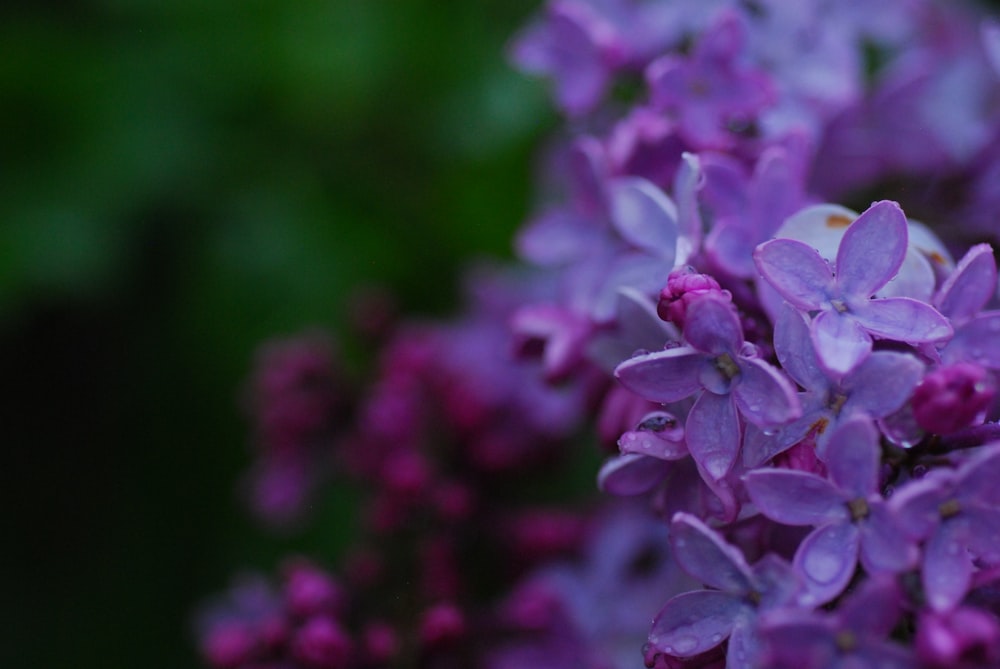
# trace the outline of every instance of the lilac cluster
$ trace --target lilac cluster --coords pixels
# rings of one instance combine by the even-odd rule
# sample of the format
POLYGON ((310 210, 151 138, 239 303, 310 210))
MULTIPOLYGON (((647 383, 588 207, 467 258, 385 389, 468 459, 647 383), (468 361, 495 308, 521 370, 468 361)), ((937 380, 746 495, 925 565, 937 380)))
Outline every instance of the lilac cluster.
POLYGON ((278 521, 317 491, 317 472, 361 491, 361 534, 340 566, 341 582, 311 567, 316 590, 341 593, 305 614, 285 585, 239 585, 199 623, 203 656, 214 669, 407 666, 505 669, 657 667, 971 667, 1000 665, 1000 305, 994 246, 1000 236, 1000 26, 971 5, 933 0, 552 0, 511 44, 512 57, 523 69, 548 77, 568 128, 547 153, 538 209, 514 240, 525 267, 473 276, 465 316, 451 323, 406 323, 393 331, 359 400, 342 404, 318 369, 333 369, 312 344, 269 359, 253 403, 263 450, 254 503, 278 521), (609 451, 597 477, 602 503, 534 498, 525 490, 552 488, 592 433, 609 451))
POLYGON ((557 287, 555 296, 521 307, 511 322, 516 334, 543 312, 548 326, 541 359, 550 378, 571 379, 596 367, 618 381, 603 396, 597 428, 606 437, 617 433, 617 451, 599 472, 599 486, 612 495, 642 496, 669 527, 672 560, 705 588, 668 595, 650 630, 646 666, 976 666, 1000 662, 1000 608, 994 595, 1000 567, 1000 501, 995 490, 1000 449, 996 391, 1000 362, 1000 316, 993 242, 1000 240, 994 205, 1000 203, 1000 78, 998 26, 970 6, 921 0, 866 3, 845 2, 554 0, 514 42, 512 56, 524 69, 548 76, 572 130, 552 151, 553 176, 537 213, 517 237, 518 253, 557 287))
MULTIPOLYGON (((589 395, 580 387, 552 388, 542 379, 536 363, 516 359, 516 344, 506 328, 514 305, 522 304, 535 285, 498 270, 482 270, 469 280, 469 306, 464 317, 450 323, 405 323, 386 333, 372 382, 349 403, 331 390, 344 387, 329 342, 310 335, 274 342, 262 349, 249 395, 261 450, 255 470, 260 482, 279 470, 274 459, 310 476, 306 480, 280 479, 289 486, 283 499, 313 500, 332 484, 353 488, 359 498, 359 528, 333 574, 298 560, 283 569, 277 587, 262 575, 243 579, 199 617, 196 631, 204 662, 214 669, 353 669, 394 666, 459 667, 476 663, 506 641, 495 633, 500 617, 484 607, 484 593, 494 580, 516 579, 547 560, 568 559, 580 552, 596 521, 581 506, 525 494, 520 485, 541 485, 567 463, 569 439, 577 430, 589 395), (496 571, 495 578, 483 578, 486 568, 496 571)), ((251 489, 252 510, 273 509, 272 487, 257 485, 251 489)), ((297 516, 268 514, 265 521, 298 521, 297 516)))
POLYGON ((273 527, 288 527, 301 522, 309 503, 330 471, 331 459, 345 426, 349 395, 333 342, 325 335, 316 332, 263 345, 258 353, 254 373, 247 389, 244 408, 254 423, 253 443, 256 463, 246 478, 246 498, 256 516, 273 527))

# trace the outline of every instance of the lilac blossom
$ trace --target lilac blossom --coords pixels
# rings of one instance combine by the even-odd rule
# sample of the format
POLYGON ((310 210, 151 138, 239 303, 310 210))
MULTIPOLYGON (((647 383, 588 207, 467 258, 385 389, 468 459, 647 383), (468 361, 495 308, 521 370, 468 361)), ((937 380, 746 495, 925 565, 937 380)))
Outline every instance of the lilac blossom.
POLYGON ((794 525, 812 525, 817 528, 804 539, 795 555, 794 565, 804 585, 801 603, 812 606, 827 603, 842 593, 854 575, 859 558, 867 573, 901 572, 915 563, 917 556, 915 547, 902 530, 879 492, 879 465, 878 434, 870 419, 855 417, 840 425, 828 442, 825 459, 830 479, 806 472, 777 469, 759 469, 748 473, 745 478, 747 492, 760 512, 779 523, 794 525))
POLYGON ((806 204, 802 161, 793 154, 805 152, 803 147, 771 146, 761 155, 751 175, 747 176, 741 164, 727 154, 708 154, 703 156, 701 164, 705 177, 704 198, 708 203, 714 217, 711 231, 705 241, 706 257, 719 272, 743 279, 752 278, 756 273, 752 253, 757 245, 771 238, 783 220, 806 204))
POLYGON ((947 320, 931 306, 915 299, 903 297, 872 299, 873 295, 896 275, 902 265, 907 249, 907 226, 905 216, 895 203, 883 201, 874 204, 850 225, 838 249, 835 271, 830 268, 817 251, 800 242, 787 239, 776 239, 760 245, 754 252, 754 260, 763 278, 794 307, 814 315, 810 325, 810 334, 822 365, 832 373, 845 375, 871 353, 873 337, 913 343, 933 342, 951 337, 952 329, 947 320))
POLYGON ((654 109, 665 112, 677 120, 681 135, 697 149, 725 149, 734 144, 729 124, 736 121, 747 123, 776 99, 773 83, 766 73, 747 64, 743 58, 746 27, 737 13, 723 12, 718 15, 712 25, 702 34, 688 59, 669 54, 653 62, 645 71, 651 94, 651 104, 654 109))
POLYGON ((635 666, 652 617, 661 605, 664 597, 690 589, 696 585, 678 566, 671 557, 666 527, 636 503, 619 504, 605 511, 580 560, 574 563, 560 561, 537 570, 519 583, 499 608, 501 623, 518 633, 515 639, 492 652, 485 665, 490 669, 555 669, 567 668, 622 669, 635 666))
POLYGON ((1000 661, 1000 624, 995 615, 972 607, 961 606, 949 611, 941 612, 930 610, 922 611, 918 619, 915 645, 918 657, 924 666, 945 669, 971 669, 975 667, 996 666, 1000 661))
POLYGON ((967 362, 994 370, 1000 370, 1000 353, 992 343, 1000 332, 1000 310, 984 311, 997 293, 997 270, 992 248, 987 244, 978 244, 969 250, 943 284, 935 297, 936 307, 954 323, 955 336, 940 349, 941 362, 948 363, 967 362))
POLYGON ((764 649, 762 665, 776 669, 847 669, 855 667, 878 667, 888 669, 907 669, 915 665, 914 652, 888 639, 903 612, 901 608, 902 593, 894 578, 871 578, 865 581, 832 612, 827 614, 791 609, 778 609, 764 617, 761 628, 764 649))
POLYGON ((562 108, 570 115, 579 115, 591 111, 602 98, 614 71, 625 58, 625 42, 613 24, 589 2, 570 0, 555 0, 548 5, 545 17, 523 32, 513 44, 511 49, 514 62, 529 72, 552 76, 556 84, 556 98, 562 108))
POLYGON ((974 569, 974 558, 990 563, 1000 562, 1000 488, 996 485, 1000 472, 1000 444, 994 444, 977 450, 956 469, 934 469, 921 479, 901 487, 889 500, 890 509, 899 520, 903 529, 912 539, 923 542, 921 570, 921 580, 927 604, 935 611, 947 611, 959 604, 969 589, 974 569))
POLYGON ((794 598, 797 586, 796 580, 788 565, 775 556, 765 556, 752 567, 748 565, 740 551, 695 517, 679 512, 671 521, 671 545, 678 564, 693 577, 712 589, 694 590, 677 595, 669 600, 654 620, 649 639, 652 648, 666 655, 681 658, 693 657, 712 649, 728 639, 727 668, 752 667, 760 648, 755 623, 758 614, 790 604, 794 598))
POLYGON ((801 416, 801 407, 790 383, 781 373, 754 355, 753 347, 746 345, 735 310, 729 302, 711 294, 702 296, 690 305, 684 330, 685 346, 638 356, 621 364, 614 373, 624 385, 646 399, 661 402, 674 402, 699 393, 684 425, 689 450, 699 465, 715 480, 723 479, 736 461, 743 436, 739 416, 760 427, 775 427, 801 416))
POLYGON ((787 304, 775 326, 774 345, 777 356, 785 372, 805 390, 799 395, 803 409, 802 416, 789 424, 769 432, 748 428, 744 450, 744 464, 749 467, 759 466, 812 434, 820 445, 825 444, 841 422, 857 415, 879 419, 891 414, 903 406, 920 380, 925 367, 913 355, 890 351, 876 351, 843 377, 832 375, 821 366, 803 316, 787 304))
POLYGON ((959 362, 953 365, 939 367, 927 374, 915 390, 911 401, 915 420, 920 427, 929 432, 941 435, 950 434, 983 421, 987 410, 991 407, 996 394, 995 384, 986 370, 977 365, 959 362))

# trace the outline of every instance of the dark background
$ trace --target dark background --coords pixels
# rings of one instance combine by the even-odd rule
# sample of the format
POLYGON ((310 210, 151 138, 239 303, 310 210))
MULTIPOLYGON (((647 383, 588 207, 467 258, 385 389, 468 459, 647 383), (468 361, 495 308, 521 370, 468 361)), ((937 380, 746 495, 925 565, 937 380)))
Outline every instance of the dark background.
POLYGON ((317 325, 342 332, 346 302, 356 287, 375 282, 391 287, 408 314, 445 314, 454 303, 459 267, 475 255, 509 256, 510 238, 529 208, 532 156, 553 119, 542 86, 515 74, 504 59, 504 43, 538 3, 531 0, 170 0, 21 1, 0 3, 0 426, 4 436, 0 477, 3 526, 0 571, 0 667, 195 667, 190 612, 241 568, 271 570, 282 554, 297 549, 333 558, 349 529, 336 520, 345 499, 328 499, 313 530, 285 537, 272 537, 251 521, 240 507, 234 487, 250 460, 246 425, 237 400, 259 342, 317 325))

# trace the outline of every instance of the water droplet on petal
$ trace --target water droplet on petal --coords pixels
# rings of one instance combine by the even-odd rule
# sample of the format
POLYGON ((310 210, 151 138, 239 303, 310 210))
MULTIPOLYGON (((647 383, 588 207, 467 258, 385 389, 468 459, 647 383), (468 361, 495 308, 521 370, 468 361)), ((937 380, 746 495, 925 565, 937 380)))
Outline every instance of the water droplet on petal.
POLYGON ((698 640, 695 636, 687 635, 676 636, 674 640, 673 649, 672 653, 678 655, 682 655, 692 652, 698 645, 698 640))
POLYGON ((713 643, 720 643, 722 639, 722 635, 717 633, 712 635, 711 634, 710 641, 713 643))
POLYGON ((823 553, 814 552, 809 554, 804 564, 804 570, 811 579, 821 584, 826 584, 834 580, 839 573, 842 565, 841 561, 838 557, 823 553))

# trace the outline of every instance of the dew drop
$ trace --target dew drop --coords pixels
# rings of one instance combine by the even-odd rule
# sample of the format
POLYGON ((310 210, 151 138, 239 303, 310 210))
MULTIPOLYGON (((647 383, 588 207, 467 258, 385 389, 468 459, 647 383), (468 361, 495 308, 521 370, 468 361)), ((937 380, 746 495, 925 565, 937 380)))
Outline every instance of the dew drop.
POLYGON ((698 640, 695 636, 689 635, 680 635, 675 638, 674 641, 672 654, 681 655, 687 654, 694 650, 698 645, 698 640))
POLYGON ((841 561, 836 557, 819 553, 810 553, 809 557, 805 560, 804 568, 807 574, 815 581, 821 584, 826 584, 831 582, 836 578, 840 571, 841 567, 841 561))
POLYGON ((722 638, 721 634, 716 633, 716 634, 711 635, 710 640, 713 644, 716 644, 721 642, 722 638))
POLYGON ((770 429, 766 429, 762 432, 765 436, 772 437, 778 434, 779 430, 777 429, 772 428, 770 429))

